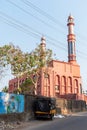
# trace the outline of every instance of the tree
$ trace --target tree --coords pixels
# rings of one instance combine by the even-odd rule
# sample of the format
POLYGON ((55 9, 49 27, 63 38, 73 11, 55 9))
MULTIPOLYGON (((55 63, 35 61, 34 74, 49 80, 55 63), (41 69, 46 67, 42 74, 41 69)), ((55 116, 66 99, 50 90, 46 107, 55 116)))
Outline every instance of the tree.
POLYGON ((52 50, 48 49, 44 52, 43 51, 40 45, 36 48, 35 49, 35 50, 30 53, 22 53, 20 49, 17 50, 15 49, 16 50, 12 49, 17 52, 13 53, 11 53, 11 59, 8 61, 10 61, 12 74, 16 75, 19 79, 21 75, 26 75, 24 74, 28 75, 26 77, 30 80, 31 80, 33 85, 31 86, 35 86, 33 88, 35 92, 36 95, 37 82, 40 75, 40 71, 42 67, 47 66, 50 60, 52 60, 52 50))
POLYGON ((8 62, 11 66, 11 72, 15 77, 16 75, 16 77, 18 80, 18 87, 16 91, 15 89, 16 94, 18 92, 19 93, 20 92, 19 88, 20 89, 19 83, 20 75, 21 77, 24 72, 23 67, 22 69, 22 65, 24 57, 22 56, 24 56, 23 53, 19 47, 16 47, 12 44, 10 49, 9 50, 7 54, 7 60, 8 62))
POLYGON ((33 84, 31 80, 29 79, 27 79, 20 85, 21 93, 26 94, 34 94, 33 84))
POLYGON ((7 54, 9 50, 11 47, 10 45, 5 45, 1 47, 0 48, 0 80, 2 78, 5 71, 7 64, 8 66, 7 58, 7 54))
POLYGON ((43 67, 47 67, 49 63, 52 59, 52 50, 48 49, 44 51, 43 52, 42 48, 40 44, 35 50, 30 53, 25 53, 25 57, 24 55, 25 59, 24 57, 25 60, 23 64, 23 67, 25 71, 26 74, 27 72, 27 77, 31 80, 34 86, 34 91, 36 95, 37 93, 36 92, 37 88, 37 84, 39 76, 40 76, 40 72, 43 67))
MULTIPOLYGON (((18 89, 20 88, 19 82, 20 76, 22 76, 26 74, 28 76, 26 76, 30 81, 31 79, 31 81, 33 85, 31 86, 35 86, 33 88, 35 92, 36 95, 37 82, 40 75, 40 72, 41 68, 46 67, 47 67, 49 63, 52 59, 52 50, 48 49, 46 49, 44 50, 41 45, 41 44, 30 53, 23 53, 19 47, 16 47, 12 44, 8 45, 4 45, 6 46, 0 48, 0 57, 1 61, 0 59, 1 64, 0 65, 3 66, 9 65, 11 66, 11 70, 12 74, 18 78, 18 89)), ((20 90, 16 90, 18 91, 20 90)))
POLYGON ((6 85, 2 90, 2 92, 8 92, 8 87, 6 85))
POLYGON ((22 66, 21 65, 23 59, 23 55, 22 52, 19 47, 16 47, 12 44, 8 44, 10 45, 5 45, 1 47, 0 48, 0 80, 2 78, 6 68, 7 68, 7 66, 11 67, 11 70, 12 74, 19 78, 20 74, 22 73, 21 70, 22 66))

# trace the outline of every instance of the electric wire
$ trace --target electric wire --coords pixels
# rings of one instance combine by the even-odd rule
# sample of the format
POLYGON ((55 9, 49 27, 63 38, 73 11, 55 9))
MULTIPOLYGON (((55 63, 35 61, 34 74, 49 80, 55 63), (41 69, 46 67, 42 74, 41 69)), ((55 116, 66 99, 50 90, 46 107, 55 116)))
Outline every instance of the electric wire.
POLYGON ((52 16, 48 14, 48 13, 44 11, 40 8, 30 2, 31 1, 25 0, 20 0, 28 6, 32 8, 38 12, 39 13, 43 15, 50 20, 59 25, 63 27, 65 27, 65 26, 52 16))
MULTIPOLYGON (((63 46, 59 46, 53 42, 51 42, 52 40, 57 42, 58 43, 63 43, 59 41, 54 39, 55 38, 51 38, 51 37, 46 35, 49 39, 50 37, 50 41, 51 39, 50 43, 53 45, 63 49, 66 51, 66 50, 63 46)), ((40 34, 42 33, 37 32, 36 31, 35 29, 33 33, 32 31, 33 36, 34 34, 36 38, 36 34, 37 33, 39 33, 40 34), (35 32, 36 32, 36 33, 35 33, 35 32)), ((19 24, 23 24, 22 25, 29 28, 32 29, 32 28, 22 23, 19 24)), ((21 29, 22 29, 23 32, 23 30, 26 31, 26 29, 22 27, 18 27, 21 29)), ((13 20, 15 19, 10 17, 8 18, 11 18, 13 20)), ((2 13, 3 15, 8 16, 6 15, 2 13)), ((81 55, 83 53, 81 52, 80 52, 81 55)), ((17 20, 14 21, 19 22, 17 20)), ((29 30, 27 33, 29 34, 29 30)), ((13 23, 11 23, 12 24, 13 26, 13 23)), ((17 26, 16 28, 18 28, 17 26)), ((79 51, 77 52, 79 53, 79 51)), ((6 22, 6 21, 5 20, 5 22, 6 22)), ((14 24, 14 25, 15 25, 16 24, 14 24)), ((30 31, 30 33, 31 33, 31 32, 30 31)), ((39 35, 39 37, 40 37, 40 36, 39 35)), ((49 40, 48 39, 48 41, 49 41, 49 40)))
MULTIPOLYGON (((26 0, 21 0, 22 2, 31 7, 43 15, 44 15, 51 20, 59 25, 64 29, 63 25, 64 26, 63 24, 62 24, 52 16, 47 13, 38 7, 33 4, 27 0, 25 1, 26 0), (59 23, 61 24, 58 24, 59 23)), ((13 2, 9 0, 6 0, 6 1, 20 9, 24 12, 36 19, 44 24, 52 29, 58 29, 53 26, 47 23, 43 20, 37 17, 35 17, 37 16, 30 13, 30 12, 24 9, 13 2)), ((60 31, 62 34, 66 34, 64 32, 60 31)), ((81 37, 78 32, 78 36, 81 40, 80 36, 81 37)), ((59 32, 59 29, 58 30, 59 32)), ((85 44, 86 44, 86 43, 85 42, 85 44)))
POLYGON ((24 12, 28 15, 29 15, 40 22, 44 24, 51 29, 59 31, 63 34, 66 34, 64 32, 60 30, 56 27, 46 22, 40 18, 26 10, 15 3, 9 0, 6 0, 6 2, 8 2, 13 5, 17 8, 24 12))
MULTIPOLYGON (((25 24, 24 23, 20 22, 17 20, 14 19, 14 18, 11 17, 0 11, 0 13, 2 16, 0 16, 0 18, 2 18, 4 20, 5 23, 21 31, 23 31, 24 33, 31 34, 31 36, 34 36, 40 38, 41 34, 40 32, 36 32, 36 30, 35 30, 32 32, 29 29, 33 30, 34 29, 25 24), (9 21, 8 19, 10 19, 9 21), (3 16, 5 16, 3 17, 3 16), (6 19, 6 18, 8 18, 6 19), (4 18, 5 17, 5 18, 4 18), (11 20, 12 20, 12 21, 11 20)), ((46 35, 47 38, 49 39, 47 40, 49 44, 53 45, 54 46, 62 49, 65 50, 66 53, 66 48, 64 48, 64 46, 60 46, 57 44, 55 42, 57 42, 58 43, 59 42, 59 43, 62 43, 63 42, 57 41, 56 39, 50 37, 50 36, 46 35), (54 41, 56 41, 54 42, 54 41)), ((82 54, 83 53, 78 51, 78 54, 82 54)), ((84 55, 83 56, 84 56, 84 55)))
MULTIPOLYGON (((40 38, 41 35, 42 34, 29 26, 23 23, 18 21, 19 20, 15 20, 15 19, 0 11, 0 18, 4 19, 4 22, 8 24, 9 26, 9 24, 17 29, 21 29, 19 30, 26 32, 33 34, 36 38, 36 36, 40 38), (34 31, 33 32, 29 31, 29 29, 34 31)), ((59 46, 62 44, 58 45, 57 43, 57 46, 54 42, 50 42, 54 40, 55 41, 58 43, 58 42, 64 44, 62 42, 58 41, 53 38, 49 37, 51 36, 46 35, 46 36, 49 40, 48 39, 49 43, 52 43, 50 44, 54 45, 58 47, 66 50, 63 46, 59 46)))
MULTIPOLYGON (((56 19, 54 19, 56 18, 50 15, 46 12, 42 10, 42 9, 38 7, 28 0, 20 0, 28 6, 35 10, 39 13, 43 15, 47 18, 60 26, 64 29, 65 28, 64 24, 63 24, 56 19)), ((81 34, 77 32, 79 38, 81 39, 82 36, 82 40, 86 40, 87 42, 87 38, 81 34)), ((86 43, 85 42, 85 44, 86 44, 86 43)))
MULTIPOLYGON (((8 16, 6 18, 6 14, 3 14, 3 12, 1 16, 0 14, 0 19, 6 24, 24 33, 29 35, 29 33, 32 37, 39 38, 41 37, 42 33, 41 33, 25 24, 21 22, 20 22, 17 20, 13 18, 8 16)), ((52 37, 45 34, 45 35, 47 38, 47 42, 51 44, 55 47, 57 47, 63 49, 66 53, 66 48, 64 47, 64 43, 62 44, 63 43, 59 41, 54 38, 52 38, 52 37), (60 43, 61 46, 60 46, 57 44, 55 43, 60 43)), ((17 7, 27 14, 31 15, 31 16, 41 22, 47 26, 51 28, 55 28, 54 29, 56 28, 54 26, 50 26, 50 25, 46 23, 48 22, 43 22, 45 21, 32 14, 28 11, 20 7, 16 4, 15 3, 16 7, 17 7)), ((82 60, 87 59, 87 54, 83 52, 79 51, 76 49, 76 52, 78 55, 79 56, 78 59, 80 58, 82 60)), ((46 13, 48 14, 45 14, 42 9, 43 14, 42 12, 42 14, 49 18, 50 20, 54 21, 54 22, 62 27, 63 27, 62 24, 55 20, 56 19, 50 16, 47 16, 50 14, 46 13)), ((79 37, 80 38, 81 38, 81 34, 80 36, 79 33, 77 33, 79 37)), ((27 0, 24 2, 28 2, 28 6, 29 5, 29 1, 27 0)), ((84 40, 86 37, 84 38, 83 36, 84 40)), ((32 4, 31 5, 33 8, 32 4)), ((38 9, 37 7, 36 10, 38 9)), ((7 0, 9 1, 11 0, 7 0)))

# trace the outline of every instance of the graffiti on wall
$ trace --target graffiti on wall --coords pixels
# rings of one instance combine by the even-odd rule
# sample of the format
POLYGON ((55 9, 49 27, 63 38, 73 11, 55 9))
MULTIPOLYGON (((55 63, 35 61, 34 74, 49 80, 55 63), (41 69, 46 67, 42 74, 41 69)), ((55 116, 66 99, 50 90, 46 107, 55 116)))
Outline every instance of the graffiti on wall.
POLYGON ((0 114, 11 113, 19 113, 24 112, 24 96, 23 95, 13 94, 6 93, 0 92, 0 114))

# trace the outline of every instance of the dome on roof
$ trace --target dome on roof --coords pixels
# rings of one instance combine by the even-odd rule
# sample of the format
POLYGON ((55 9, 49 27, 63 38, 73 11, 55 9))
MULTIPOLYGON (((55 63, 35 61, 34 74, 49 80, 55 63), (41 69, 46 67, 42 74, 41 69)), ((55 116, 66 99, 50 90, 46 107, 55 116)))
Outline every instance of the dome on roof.
POLYGON ((68 18, 69 19, 74 19, 74 17, 70 14, 68 18))
POLYGON ((41 41, 45 40, 44 41, 47 39, 43 36, 42 35, 41 40, 41 41))
POLYGON ((41 44, 46 44, 46 39, 43 35, 41 38, 41 44))
POLYGON ((74 23, 74 17, 70 14, 67 21, 69 23, 74 23))

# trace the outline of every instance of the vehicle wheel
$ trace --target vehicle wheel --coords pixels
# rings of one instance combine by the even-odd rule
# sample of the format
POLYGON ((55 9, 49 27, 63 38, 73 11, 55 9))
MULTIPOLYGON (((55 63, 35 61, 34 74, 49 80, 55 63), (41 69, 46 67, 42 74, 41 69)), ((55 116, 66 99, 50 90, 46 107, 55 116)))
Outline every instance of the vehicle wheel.
POLYGON ((50 114, 50 119, 53 120, 54 118, 54 114, 52 114, 51 116, 50 114))

